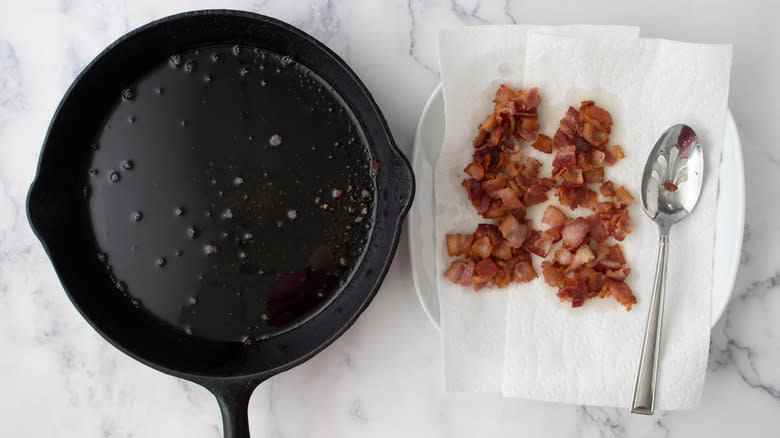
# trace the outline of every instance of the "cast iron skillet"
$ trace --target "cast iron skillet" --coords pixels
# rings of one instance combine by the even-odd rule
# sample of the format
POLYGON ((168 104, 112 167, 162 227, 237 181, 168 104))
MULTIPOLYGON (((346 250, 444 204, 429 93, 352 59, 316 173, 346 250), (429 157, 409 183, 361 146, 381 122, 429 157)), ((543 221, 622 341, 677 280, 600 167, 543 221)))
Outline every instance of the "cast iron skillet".
POLYGON ((30 189, 27 204, 29 221, 47 252, 68 296, 85 319, 108 341, 126 354, 155 369, 203 385, 216 396, 222 411, 225 437, 249 437, 247 408, 250 395, 258 384, 271 376, 304 362, 331 343, 349 327, 369 303, 379 287, 390 265, 399 238, 402 220, 413 199, 414 179, 409 164, 396 147, 381 113, 368 91, 351 69, 337 55, 308 35, 280 21, 252 13, 223 10, 209 10, 174 15, 146 25, 122 37, 101 53, 75 80, 57 109, 43 145, 37 175, 30 189), (89 146, 121 91, 145 72, 174 53, 215 43, 240 43, 294 56, 314 71, 340 95, 357 119, 372 159, 381 164, 380 171, 374 174, 375 192, 371 229, 363 256, 347 283, 318 311, 300 324, 247 346, 239 342, 187 335, 145 312, 128 305, 126 296, 116 292, 116 279, 95 256, 97 249, 92 221, 84 197, 84 178, 93 152, 89 146))

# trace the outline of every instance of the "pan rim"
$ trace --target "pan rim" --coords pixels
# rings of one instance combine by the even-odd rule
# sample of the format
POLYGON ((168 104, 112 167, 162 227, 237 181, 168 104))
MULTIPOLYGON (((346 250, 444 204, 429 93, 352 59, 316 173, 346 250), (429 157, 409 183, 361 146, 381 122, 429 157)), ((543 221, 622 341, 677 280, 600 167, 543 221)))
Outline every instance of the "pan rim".
MULTIPOLYGON (((41 243, 69 300, 88 324, 114 347, 136 360, 162 372, 200 382, 239 378, 264 378, 295 366, 309 359, 329 345, 352 325, 375 296, 388 271, 397 250, 403 220, 410 207, 414 194, 414 181, 408 161, 395 143, 386 122, 373 97, 363 83, 346 63, 326 46, 308 34, 280 20, 251 12, 226 9, 206 9, 180 13, 158 19, 134 29, 116 39, 87 64, 73 80, 55 110, 45 135, 34 178, 27 195, 26 210, 31 229, 41 243), (409 169, 409 195, 398 208, 396 220, 387 224, 391 231, 388 239, 390 244, 382 265, 373 267, 377 273, 368 292, 364 294, 362 302, 344 324, 327 337, 315 348, 293 360, 274 368, 250 373, 223 375, 190 372, 172 368, 141 355, 107 333, 82 307, 63 281, 62 268, 54 259, 49 238, 37 223, 32 207, 35 203, 34 193, 40 189, 42 170, 55 123, 62 115, 65 107, 78 85, 89 72, 122 43, 154 27, 164 25, 172 21, 203 15, 208 16, 231 16, 263 21, 284 31, 293 33, 315 47, 350 75, 348 79, 366 99, 371 109, 371 116, 380 126, 384 140, 382 147, 387 147, 392 155, 404 166, 409 169)), ((365 115, 361 114, 358 118, 362 124, 365 115)))

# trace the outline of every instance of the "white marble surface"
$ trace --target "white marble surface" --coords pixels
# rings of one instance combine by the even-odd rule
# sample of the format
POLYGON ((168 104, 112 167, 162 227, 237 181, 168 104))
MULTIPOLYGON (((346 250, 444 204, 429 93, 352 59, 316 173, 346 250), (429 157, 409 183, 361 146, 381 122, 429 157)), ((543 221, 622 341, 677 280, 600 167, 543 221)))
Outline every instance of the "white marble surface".
POLYGON ((643 36, 734 44, 730 106, 737 121, 744 149, 747 193, 746 226, 741 265, 731 302, 713 332, 709 368, 701 407, 693 411, 660 413, 652 417, 633 416, 624 411, 506 399, 491 395, 443 393, 438 333, 419 307, 410 278, 408 247, 403 240, 385 283, 369 308, 348 332, 312 360, 261 385, 252 398, 249 410, 252 433, 257 437, 453 437, 498 436, 595 437, 780 436, 780 272, 780 227, 776 218, 780 193, 780 125, 775 120, 780 111, 780 92, 776 84, 780 73, 780 32, 775 22, 780 8, 763 0, 593 1, 534 2, 518 1, 372 1, 350 0, 169 1, 3 0, 0 4, 0 389, 0 435, 40 437, 218 437, 222 429, 215 400, 206 390, 143 366, 108 345, 82 320, 67 299, 44 252, 27 225, 24 202, 48 122, 58 102, 73 78, 102 48, 124 33, 151 20, 184 10, 220 7, 249 10, 286 20, 318 38, 347 60, 373 93, 403 151, 409 152, 419 111, 439 79, 436 46, 438 29, 464 24, 503 23, 565 24, 584 23, 640 25, 643 36))

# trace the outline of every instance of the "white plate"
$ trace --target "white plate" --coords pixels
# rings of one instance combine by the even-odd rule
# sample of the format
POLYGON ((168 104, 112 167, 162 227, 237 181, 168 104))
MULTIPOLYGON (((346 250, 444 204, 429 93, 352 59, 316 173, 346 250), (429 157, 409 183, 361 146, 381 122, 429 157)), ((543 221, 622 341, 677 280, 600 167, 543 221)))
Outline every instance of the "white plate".
MULTIPOLYGON (((423 308, 435 326, 439 327, 440 315, 438 293, 436 282, 435 243, 434 220, 434 170, 443 142, 445 125, 442 89, 441 84, 433 92, 423 110, 418 123, 412 154, 412 164, 415 175, 417 191, 414 202, 408 215, 409 224, 408 231, 413 281, 423 308)), ((711 326, 714 326, 725 309, 732 291, 739 263, 743 235, 745 206, 744 173, 741 147, 734 119, 729 110, 724 131, 724 143, 722 151, 716 215, 713 265, 712 312, 711 326)))

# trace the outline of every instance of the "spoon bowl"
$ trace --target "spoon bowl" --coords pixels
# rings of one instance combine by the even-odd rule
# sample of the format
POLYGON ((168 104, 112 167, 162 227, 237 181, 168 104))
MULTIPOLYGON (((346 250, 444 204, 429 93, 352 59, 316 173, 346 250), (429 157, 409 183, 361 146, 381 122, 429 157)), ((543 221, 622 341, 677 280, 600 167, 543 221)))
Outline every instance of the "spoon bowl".
POLYGON ((683 123, 668 128, 658 140, 649 155, 643 173, 641 187, 641 198, 644 211, 656 222, 659 228, 659 249, 647 321, 639 363, 633 397, 631 412, 649 415, 653 414, 659 350, 660 344, 668 246, 669 230, 672 225, 687 216, 695 207, 700 196, 703 179, 703 169, 704 165, 702 148, 693 129, 683 123))
POLYGON ((683 124, 678 124, 666 130, 656 143, 649 155, 643 173, 641 188, 641 197, 643 208, 648 215, 661 226, 670 226, 688 215, 696 205, 701 193, 704 161, 701 146, 693 129, 683 124), (665 187, 666 183, 672 184, 665 187))

